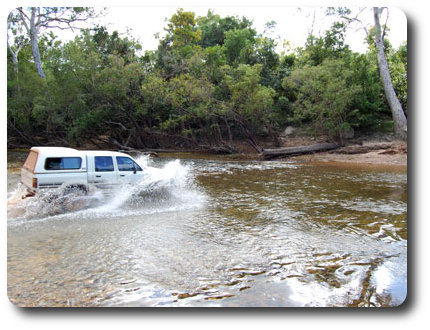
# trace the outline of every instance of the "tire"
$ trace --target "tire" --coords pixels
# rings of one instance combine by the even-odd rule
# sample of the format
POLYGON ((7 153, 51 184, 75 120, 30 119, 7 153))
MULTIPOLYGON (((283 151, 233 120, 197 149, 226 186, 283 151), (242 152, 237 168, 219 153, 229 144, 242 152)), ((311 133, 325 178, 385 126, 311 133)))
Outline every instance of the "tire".
POLYGON ((85 208, 87 204, 87 200, 81 197, 86 196, 88 192, 87 188, 83 185, 72 185, 64 188, 62 194, 60 203, 62 207, 63 212, 70 212, 79 210, 85 208))

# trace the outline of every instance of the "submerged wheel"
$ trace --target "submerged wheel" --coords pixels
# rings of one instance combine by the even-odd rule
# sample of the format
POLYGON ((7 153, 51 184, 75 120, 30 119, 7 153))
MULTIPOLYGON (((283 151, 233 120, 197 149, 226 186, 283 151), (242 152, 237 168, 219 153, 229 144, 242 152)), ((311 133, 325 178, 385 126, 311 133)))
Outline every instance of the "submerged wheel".
POLYGON ((88 191, 86 186, 82 185, 71 185, 65 187, 62 194, 64 196, 68 196, 66 195, 73 194, 83 196, 87 195, 88 191))
POLYGON ((60 201, 63 212, 67 212, 76 211, 84 208, 87 204, 87 200, 81 197, 86 196, 88 192, 86 187, 83 185, 72 185, 64 188, 63 193, 62 191, 61 201, 60 201))

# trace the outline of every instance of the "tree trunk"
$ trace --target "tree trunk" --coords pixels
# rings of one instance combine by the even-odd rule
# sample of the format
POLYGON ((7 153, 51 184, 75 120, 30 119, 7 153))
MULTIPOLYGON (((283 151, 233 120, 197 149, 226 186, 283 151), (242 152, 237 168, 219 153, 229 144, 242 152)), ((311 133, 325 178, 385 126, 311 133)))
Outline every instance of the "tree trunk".
POLYGON ((36 17, 36 12, 37 8, 33 7, 31 13, 30 26, 29 28, 30 42, 32 49, 32 53, 34 60, 37 73, 42 79, 45 79, 45 75, 43 69, 41 61, 40 53, 38 45, 38 28, 35 21, 36 17))
POLYGON ((381 28, 379 18, 382 12, 383 8, 374 7, 375 35, 375 43, 377 51, 378 65, 383 86, 386 98, 391 110, 393 118, 394 124, 395 134, 403 139, 407 139, 407 120, 400 102, 399 101, 393 87, 389 69, 388 64, 385 53, 383 40, 383 36, 381 32, 381 28))
POLYGON ((37 73, 42 79, 45 79, 45 75, 43 69, 41 61, 39 48, 38 45, 38 41, 39 27, 36 21, 36 11, 41 9, 35 7, 31 7, 31 15, 29 18, 20 7, 18 10, 20 13, 22 22, 27 32, 30 37, 30 42, 32 50, 32 53, 37 73), (27 24, 26 19, 29 19, 27 24))
POLYGON ((258 145, 253 136, 249 128, 249 126, 247 122, 237 111, 233 111, 235 118, 236 121, 242 129, 242 131, 244 134, 248 139, 249 144, 259 153, 263 152, 262 151, 262 148, 258 145))
POLYGON ((37 73, 38 74, 40 78, 45 79, 45 75, 43 69, 39 50, 37 33, 34 31, 32 31, 30 36, 31 36, 32 55, 33 55, 34 60, 37 73))
POLYGON ((17 51, 13 51, 13 50, 9 43, 9 39, 7 42, 7 46, 12 57, 12 59, 14 70, 16 77, 17 79, 18 77, 18 56, 19 48, 17 51))

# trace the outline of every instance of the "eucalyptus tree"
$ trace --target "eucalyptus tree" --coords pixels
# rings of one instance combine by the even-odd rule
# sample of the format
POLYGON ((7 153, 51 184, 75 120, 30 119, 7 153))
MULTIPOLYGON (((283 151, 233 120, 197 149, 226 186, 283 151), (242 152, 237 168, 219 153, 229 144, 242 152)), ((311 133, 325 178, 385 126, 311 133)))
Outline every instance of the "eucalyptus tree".
MULTIPOLYGON (((40 35, 44 30, 52 28, 67 29, 72 29, 76 28, 76 23, 84 21, 90 17, 94 16, 94 10, 89 8, 79 7, 27 7, 29 8, 18 7, 11 12, 8 17, 8 29, 16 32, 21 30, 21 31, 25 32, 25 36, 29 41, 31 45, 34 62, 36 70, 39 76, 44 79, 45 75, 43 68, 39 47, 39 39, 40 35)), ((16 55, 19 45, 13 49, 12 45, 7 45, 14 59, 14 54, 16 55)))
POLYGON ((18 71, 18 55, 21 50, 24 46, 28 44, 28 40, 23 34, 23 29, 21 25, 14 24, 13 14, 11 13, 8 18, 7 41, 7 47, 11 56, 15 74, 17 77, 18 71))
POLYGON ((407 134, 407 120, 401 104, 394 90, 384 46, 384 34, 381 28, 380 17, 384 8, 374 7, 375 37, 375 44, 377 51, 378 65, 386 98, 392 113, 394 124, 395 133, 402 138, 406 138, 407 134))
POLYGON ((376 7, 373 8, 373 15, 374 27, 369 29, 360 18, 361 14, 368 8, 360 8, 357 14, 354 17, 351 10, 347 8, 337 8, 329 7, 327 13, 329 15, 337 15, 349 24, 354 23, 359 23, 364 30, 367 36, 367 39, 372 39, 377 52, 377 62, 381 80, 387 102, 391 111, 394 124, 394 130, 396 135, 404 139, 407 137, 407 121, 404 110, 394 88, 389 66, 387 59, 387 51, 385 45, 385 37, 387 26, 380 23, 380 19, 383 12, 385 9, 387 12, 387 22, 388 20, 388 8, 376 7))

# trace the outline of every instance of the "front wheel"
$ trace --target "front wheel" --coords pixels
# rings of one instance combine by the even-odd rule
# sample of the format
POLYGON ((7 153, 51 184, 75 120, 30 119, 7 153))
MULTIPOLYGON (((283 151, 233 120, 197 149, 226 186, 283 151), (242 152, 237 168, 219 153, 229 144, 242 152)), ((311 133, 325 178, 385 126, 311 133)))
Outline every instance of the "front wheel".
POLYGON ((73 194, 81 196, 83 196, 87 195, 88 191, 87 187, 83 185, 69 185, 64 188, 62 195, 65 196, 70 195, 68 194, 73 194))
POLYGON ((77 211, 86 207, 87 203, 87 199, 85 197, 88 193, 87 187, 83 185, 73 185, 67 186, 63 190, 60 203, 64 212, 68 212, 77 211))

